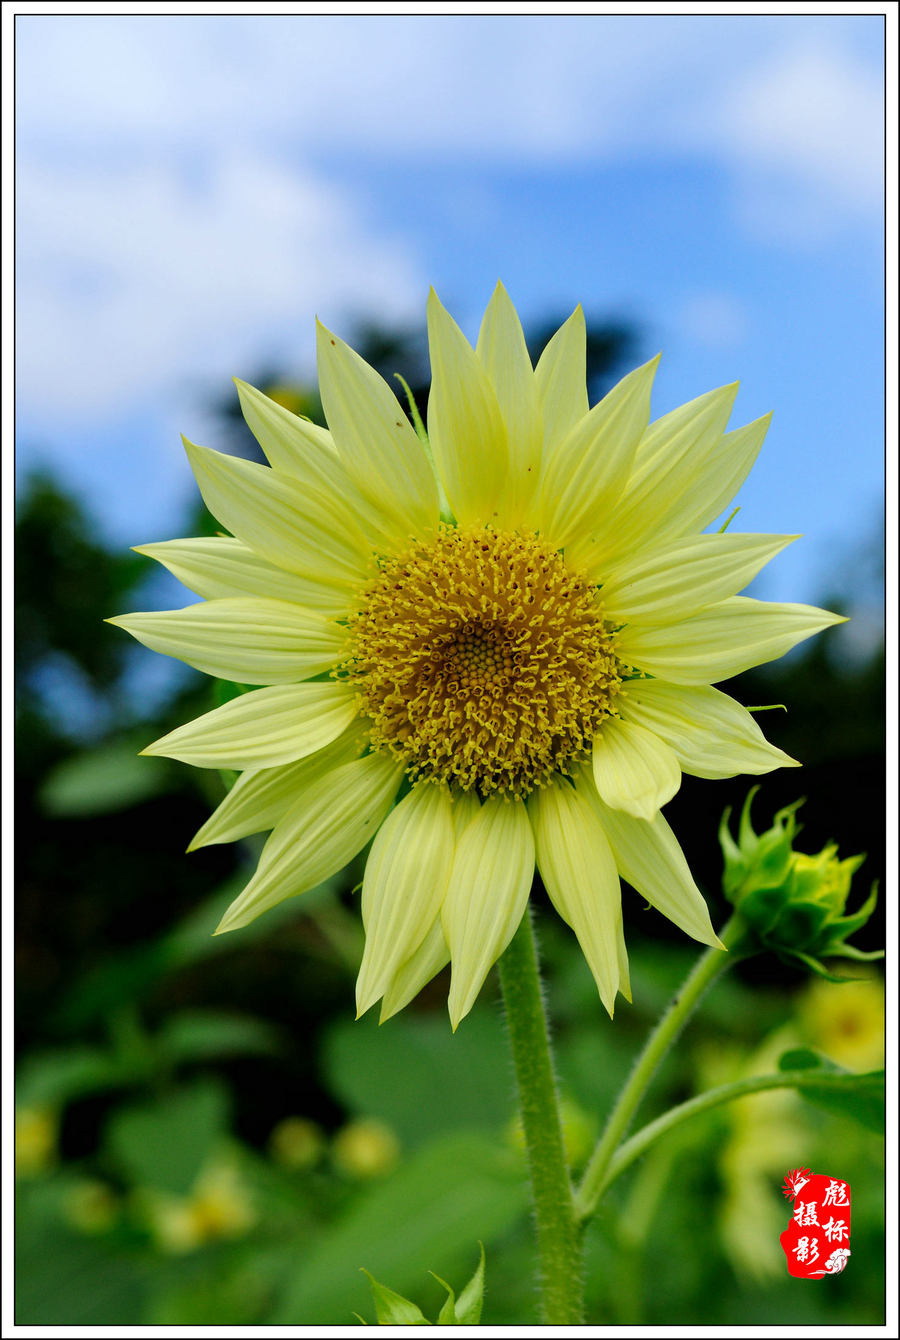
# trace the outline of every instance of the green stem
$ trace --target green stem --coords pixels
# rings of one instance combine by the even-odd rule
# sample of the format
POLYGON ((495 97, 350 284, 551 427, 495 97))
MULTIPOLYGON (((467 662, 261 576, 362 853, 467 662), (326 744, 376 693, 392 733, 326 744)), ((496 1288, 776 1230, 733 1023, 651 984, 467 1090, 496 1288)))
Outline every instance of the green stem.
POLYGON ((530 914, 527 910, 518 931, 499 961, 499 973, 506 1012, 534 1198, 540 1268, 542 1320, 545 1324, 580 1324, 583 1320, 583 1295, 581 1234, 574 1215, 572 1189, 565 1155, 556 1086, 530 914))
MULTIPOLYGON (((725 953, 719 948, 710 948, 701 957, 649 1037, 608 1119, 606 1126, 584 1174, 575 1198, 575 1215, 580 1221, 592 1214, 599 1200, 605 1181, 607 1170, 660 1063, 673 1043, 704 992, 721 972, 741 957, 740 952, 725 953)), ((733 947, 743 934, 743 923, 735 916, 728 922, 721 935, 722 943, 728 948, 733 947)))
POLYGON ((636 1134, 620 1146, 609 1164, 599 1190, 601 1196, 613 1181, 662 1136, 679 1125, 704 1112, 752 1094, 782 1088, 846 1091, 853 1092, 858 1091, 858 1076, 850 1074, 829 1074, 817 1069, 804 1071, 790 1071, 733 1082, 708 1091, 675 1107, 645 1126, 636 1134))

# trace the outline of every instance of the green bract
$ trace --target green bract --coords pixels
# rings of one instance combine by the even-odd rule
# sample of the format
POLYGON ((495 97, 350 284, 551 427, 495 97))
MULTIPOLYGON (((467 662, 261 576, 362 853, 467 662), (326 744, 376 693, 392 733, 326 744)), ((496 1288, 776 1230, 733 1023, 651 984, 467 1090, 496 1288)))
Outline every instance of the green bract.
POLYGON ((818 974, 841 982, 824 968, 821 959, 840 957, 867 960, 883 957, 882 951, 864 953, 845 941, 865 924, 875 908, 878 882, 873 883, 868 899, 854 915, 844 915, 853 875, 865 858, 863 854, 838 860, 836 843, 829 843, 816 856, 793 850, 793 842, 800 830, 795 813, 803 802, 799 800, 776 813, 772 827, 756 835, 750 821, 750 808, 758 787, 748 793, 741 816, 737 844, 729 831, 730 809, 724 812, 718 835, 724 855, 723 892, 740 914, 752 934, 766 947, 786 958, 798 960, 818 974))
MULTIPOLYGON (((449 1284, 430 1271, 446 1291, 447 1295, 436 1321, 436 1325, 478 1325, 481 1316, 484 1288, 485 1257, 483 1245, 479 1243, 480 1261, 473 1276, 457 1298, 449 1284)), ((382 1325, 427 1325, 431 1324, 416 1304, 376 1281, 370 1273, 363 1269, 370 1281, 378 1323, 382 1325)))

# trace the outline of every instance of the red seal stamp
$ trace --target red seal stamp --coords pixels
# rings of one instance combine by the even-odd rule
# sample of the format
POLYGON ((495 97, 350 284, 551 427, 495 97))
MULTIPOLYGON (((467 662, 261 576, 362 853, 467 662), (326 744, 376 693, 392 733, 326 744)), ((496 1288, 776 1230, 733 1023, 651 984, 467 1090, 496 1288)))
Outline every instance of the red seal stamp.
POLYGON ((792 1218, 786 1230, 780 1235, 780 1241, 786 1256, 789 1273, 795 1277, 817 1279, 842 1272, 850 1255, 851 1196, 849 1183, 804 1169, 795 1169, 785 1177, 784 1195, 795 1203, 792 1218))

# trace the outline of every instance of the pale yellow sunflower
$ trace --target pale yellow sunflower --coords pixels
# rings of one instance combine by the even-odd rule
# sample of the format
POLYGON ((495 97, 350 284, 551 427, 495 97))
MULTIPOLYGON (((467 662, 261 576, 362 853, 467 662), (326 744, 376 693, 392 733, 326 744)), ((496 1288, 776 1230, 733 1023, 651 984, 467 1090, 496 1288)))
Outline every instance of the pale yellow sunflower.
POLYGON ((555 335, 533 369, 515 309, 499 284, 486 311, 475 350, 432 292, 427 306, 432 382, 426 439, 417 434, 389 386, 347 345, 320 325, 317 366, 328 432, 237 381, 244 416, 270 463, 266 467, 185 442, 204 503, 230 534, 143 546, 204 601, 179 610, 113 619, 148 646, 221 678, 258 687, 166 735, 144 752, 243 774, 191 844, 196 847, 270 830, 255 873, 217 928, 231 931, 336 873, 371 840, 360 901, 367 940, 356 989, 360 1013, 381 999, 384 1018, 401 1008, 450 960, 449 1011, 456 1028, 523 917, 537 866, 554 906, 576 934, 610 1014, 618 990, 630 999, 619 875, 691 937, 717 945, 707 908, 660 808, 677 792, 682 772, 709 778, 768 771, 795 762, 767 741, 749 711, 710 685, 779 655, 838 618, 807 605, 766 603, 736 595, 793 536, 705 532, 723 512, 755 462, 770 416, 727 433, 736 384, 709 392, 650 424, 650 393, 658 358, 631 372, 591 409, 586 390, 584 317, 579 307, 555 335))

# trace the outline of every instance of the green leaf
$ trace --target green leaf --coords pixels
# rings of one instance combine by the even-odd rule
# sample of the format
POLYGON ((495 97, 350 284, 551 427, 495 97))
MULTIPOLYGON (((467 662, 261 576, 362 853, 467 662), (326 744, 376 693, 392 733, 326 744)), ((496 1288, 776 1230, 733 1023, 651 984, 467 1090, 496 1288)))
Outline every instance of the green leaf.
POLYGON ((400 1290, 413 1291, 435 1263, 443 1275, 453 1277, 480 1234, 488 1243, 505 1234, 527 1209, 529 1194, 518 1161, 497 1145, 496 1139, 475 1132, 457 1133, 439 1138, 416 1153, 384 1181, 358 1194, 338 1221, 320 1231, 318 1239, 298 1259, 298 1268, 271 1319, 273 1324, 340 1324, 353 1310, 364 1311, 367 1300, 362 1278, 356 1291, 349 1283, 363 1260, 379 1278, 388 1279, 400 1290))
POLYGON ((361 1268, 362 1272, 369 1279, 375 1306, 377 1320, 380 1325, 426 1325, 430 1324, 418 1307, 401 1295, 379 1283, 365 1268, 361 1268))
POLYGON ((18 1326, 40 1326, 52 1328, 50 1333, 62 1334, 72 1326, 85 1326, 90 1334, 97 1334, 97 1327, 108 1327, 120 1334, 123 1324, 141 1319, 154 1282, 152 1265, 132 1252, 126 1254, 108 1242, 76 1234, 62 1223, 58 1188, 52 1185, 53 1203, 39 1205, 31 1187, 18 1184, 16 1190, 15 1320, 18 1326))
POLYGON ((778 1062, 778 1068, 782 1071, 821 1069, 836 1072, 839 1068, 817 1053, 807 1048, 796 1048, 783 1053, 778 1062))
POLYGON ((55 818, 81 818, 124 810, 165 791, 171 776, 170 765, 163 759, 139 757, 140 744, 131 740, 117 740, 98 749, 69 757, 52 769, 44 780, 38 795, 39 804, 47 814, 55 818))
POLYGON ((205 1081, 169 1093, 162 1099, 115 1111, 108 1122, 106 1134, 110 1152, 131 1182, 137 1186, 147 1186, 181 1195, 188 1194, 201 1168, 226 1130, 227 1101, 224 1089, 217 1082, 205 1081))
POLYGON ((779 1069, 784 1072, 802 1071, 807 1077, 811 1071, 819 1070, 823 1076, 839 1075, 846 1081, 839 1089, 824 1083, 820 1089, 807 1083, 799 1091, 804 1099, 820 1108, 841 1116, 849 1116, 868 1129, 881 1133, 884 1129, 885 1075, 883 1069, 855 1075, 809 1049, 794 1049, 783 1054, 779 1061, 779 1069))
POLYGON ((215 1011, 198 1011, 183 1011, 167 1020, 157 1035, 156 1040, 161 1051, 174 1063, 192 1060, 218 1058, 241 1055, 271 1055, 279 1053, 280 1045, 276 1030, 261 1020, 254 1017, 215 1011))
POLYGON ((329 1030, 324 1042, 324 1064, 332 1092, 355 1114, 378 1117, 395 1130, 405 1147, 413 1147, 442 1131, 458 1128, 496 1132, 512 1119, 515 1110, 512 1087, 506 1061, 506 1041, 500 1016, 490 1011, 473 1011, 458 1034, 453 1036, 445 1018, 395 1017, 384 1027, 379 1027, 374 1012, 360 1021, 343 1020, 329 1030))
POLYGON ((34 1054, 23 1063, 16 1080, 16 1105, 23 1107, 62 1107, 77 1098, 127 1084, 137 1078, 140 1070, 114 1057, 109 1053, 86 1045, 34 1054))
POLYGON ((251 686, 232 681, 217 679, 213 680, 211 696, 214 706, 218 707, 251 691, 251 686))

